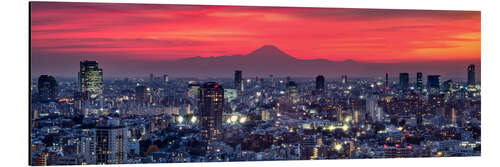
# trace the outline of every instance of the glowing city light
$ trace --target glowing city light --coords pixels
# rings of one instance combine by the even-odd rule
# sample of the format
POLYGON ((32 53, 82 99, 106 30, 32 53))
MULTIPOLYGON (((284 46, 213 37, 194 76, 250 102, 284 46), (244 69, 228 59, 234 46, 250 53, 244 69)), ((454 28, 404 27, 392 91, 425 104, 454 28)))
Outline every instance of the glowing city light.
POLYGON ((236 122, 238 120, 238 116, 234 115, 233 116, 232 115, 230 119, 231 121, 232 122, 236 122))
POLYGON ((336 128, 332 125, 330 125, 328 128, 328 130, 332 131, 336 128))
POLYGON ((196 123, 197 119, 196 115, 195 117, 194 115, 191 119, 192 124, 193 123, 196 123))
POLYGON ((241 124, 245 123, 247 119, 246 117, 241 117, 239 121, 241 124))
POLYGON ((346 124, 344 124, 342 128, 343 131, 347 131, 349 128, 350 127, 346 124))
POLYGON ((185 120, 184 119, 182 116, 178 116, 177 119, 178 122, 181 123, 185 120))
POLYGON ((335 144, 334 148, 335 148, 336 151, 338 151, 342 150, 342 145, 340 144, 335 144))

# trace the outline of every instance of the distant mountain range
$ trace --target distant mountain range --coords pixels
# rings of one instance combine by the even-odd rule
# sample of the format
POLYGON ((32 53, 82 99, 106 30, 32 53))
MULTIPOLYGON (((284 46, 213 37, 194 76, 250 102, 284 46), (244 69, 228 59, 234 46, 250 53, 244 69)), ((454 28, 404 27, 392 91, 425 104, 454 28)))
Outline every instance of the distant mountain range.
POLYGON ((262 77, 272 75, 280 77, 290 76, 295 77, 313 77, 320 74, 329 77, 339 77, 344 74, 355 77, 384 76, 387 71, 392 77, 396 77, 401 72, 409 72, 411 76, 416 75, 411 73, 422 72, 426 75, 431 74, 437 74, 450 77, 465 77, 466 73, 465 71, 468 64, 474 64, 478 67, 480 62, 451 62, 426 62, 404 63, 363 63, 348 59, 344 61, 332 61, 325 59, 297 59, 291 56, 272 45, 265 45, 250 53, 245 55, 220 56, 214 57, 194 57, 176 60, 177 61, 165 61, 159 62, 164 70, 171 74, 175 74, 175 76, 186 76, 209 77, 219 76, 222 77, 231 77, 235 70, 242 70, 245 77, 251 77, 258 76, 262 77))
MULTIPOLYGON (((345 73, 349 78, 358 77, 383 77, 387 71, 391 78, 397 78, 401 72, 406 72, 410 73, 410 80, 414 81, 416 76, 416 72, 423 72, 424 76, 432 74, 443 75, 442 80, 450 78, 458 78, 462 80, 466 77, 466 67, 470 64, 475 64, 477 72, 476 77, 480 81, 480 60, 469 61, 463 60, 399 63, 373 63, 361 62, 349 59, 344 61, 333 61, 325 59, 298 59, 284 52, 275 46, 271 45, 265 45, 245 55, 239 55, 208 57, 193 57, 175 60, 137 60, 121 59, 101 57, 97 56, 92 59, 98 60, 103 71, 105 78, 112 77, 147 77, 151 73, 157 76, 167 73, 172 77, 234 77, 234 70, 242 70, 244 77, 267 77, 272 74, 276 77, 307 77, 313 78, 318 75, 324 75, 327 79, 338 78, 345 73)), ((32 64, 32 76, 38 76, 44 74, 67 77, 77 77, 79 57, 75 56, 59 56, 57 60, 61 62, 72 62, 70 63, 61 63, 57 66, 50 65, 54 59, 43 59, 31 60, 36 63, 32 64)))

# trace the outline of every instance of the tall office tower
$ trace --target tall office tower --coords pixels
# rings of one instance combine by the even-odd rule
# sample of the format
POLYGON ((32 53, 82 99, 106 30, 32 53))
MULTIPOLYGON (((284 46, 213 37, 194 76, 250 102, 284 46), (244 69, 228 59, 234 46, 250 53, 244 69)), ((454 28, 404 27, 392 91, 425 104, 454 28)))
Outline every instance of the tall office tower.
POLYGON ((152 72, 149 77, 149 81, 152 83, 154 80, 154 76, 152 72))
POLYGON ((319 74, 316 78, 316 91, 324 91, 325 89, 325 80, 324 76, 320 75, 319 74))
POLYGON ((239 96, 240 94, 240 97, 243 90, 243 86, 242 71, 240 70, 236 70, 234 76, 234 89, 236 89, 238 93, 239 96))
POLYGON ((224 90, 221 85, 214 82, 207 82, 202 85, 199 90, 199 94, 198 105, 200 122, 201 142, 203 146, 206 153, 212 153, 214 150, 211 145, 212 143, 221 139, 222 123, 222 114, 224 110, 224 90))
POLYGON ((417 73, 416 86, 417 90, 422 91, 423 87, 423 78, 422 80, 423 74, 420 72, 417 73))
POLYGON ((128 130, 127 126, 123 124, 120 124, 120 120, 115 118, 111 118, 106 120, 106 124, 102 125, 97 125, 95 130, 96 132, 96 164, 123 164, 128 163, 127 155, 128 151, 128 138, 127 134, 128 130))
POLYGON ((440 75, 428 75, 427 80, 427 88, 429 92, 434 93, 438 93, 440 89, 440 75))
POLYGON ((366 98, 366 113, 368 113, 369 114, 372 121, 375 122, 379 121, 378 117, 376 117, 380 115, 377 113, 379 108, 378 105, 378 96, 374 95, 373 95, 366 98))
POLYGON ((55 101, 57 97, 57 83, 54 77, 49 75, 41 75, 38 80, 38 96, 40 101, 42 102, 46 102, 55 101))
POLYGON ((474 64, 470 64, 467 69, 467 85, 470 86, 475 85, 475 66, 474 64))
POLYGON ((147 86, 139 85, 141 86, 137 86, 135 90, 135 96, 137 103, 141 105, 145 105, 149 104, 150 101, 149 88, 145 87, 147 86))
POLYGON ((388 89, 389 85, 389 74, 387 73, 385 73, 385 88, 388 89))
POLYGON ((295 102, 297 95, 298 97, 298 93, 297 84, 293 81, 289 81, 287 84, 287 94, 289 97, 290 98, 294 100, 295 102))
POLYGON ((168 74, 165 73, 163 76, 163 81, 165 84, 168 83, 169 77, 168 78, 168 74))
POLYGON ((341 78, 341 82, 343 85, 347 84, 347 75, 342 75, 341 78))
POLYGON ((408 90, 409 86, 409 74, 407 73, 400 73, 399 80, 400 80, 399 84, 401 89, 404 90, 408 90))
POLYGON ((102 95, 103 91, 103 74, 102 69, 98 68, 98 63, 95 61, 90 61, 86 60, 82 62, 80 62, 80 71, 78 74, 80 87, 80 91, 85 93, 86 94, 92 99, 94 99, 102 95))

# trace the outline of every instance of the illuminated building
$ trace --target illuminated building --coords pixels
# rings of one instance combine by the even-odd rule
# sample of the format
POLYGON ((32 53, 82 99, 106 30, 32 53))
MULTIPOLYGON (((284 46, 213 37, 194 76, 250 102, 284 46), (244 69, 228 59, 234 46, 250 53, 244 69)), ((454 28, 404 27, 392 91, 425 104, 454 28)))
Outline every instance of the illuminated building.
POLYGON ((224 90, 221 85, 214 82, 208 82, 203 84, 199 90, 199 96, 198 105, 200 122, 201 142, 207 152, 210 153, 214 151, 210 145, 215 141, 219 141, 221 137, 222 123, 222 114, 224 110, 224 90))
POLYGON ((398 144, 396 147, 392 147, 386 148, 384 150, 384 158, 398 158, 413 157, 413 152, 411 147, 400 147, 398 144))
POLYGON ((420 72, 417 73, 416 86, 417 90, 422 91, 423 87, 423 78, 422 80, 423 74, 420 72))
POLYGON ((407 73, 400 73, 399 78, 400 82, 399 80, 399 85, 402 91, 403 90, 408 90, 409 86, 409 74, 407 73))
POLYGON ((427 88, 429 92, 434 93, 438 93, 440 89, 440 75, 428 75, 427 80, 427 88))
POLYGON ((235 89, 224 89, 224 99, 228 102, 232 101, 233 100, 237 97, 237 90, 235 89))
POLYGON ((297 99, 298 93, 297 84, 293 81, 289 81, 287 84, 287 94, 290 99, 295 102, 297 99))
POLYGON ((370 116, 371 120, 374 122, 380 121, 377 116, 379 116, 379 114, 377 114, 378 110, 378 96, 370 96, 366 98, 366 111, 370 116))
POLYGON ((167 84, 169 79, 168 74, 164 74, 163 77, 163 81, 166 85, 167 84))
POLYGON ((343 85, 347 84, 347 75, 342 75, 341 78, 341 82, 343 85))
POLYGON ((105 126, 98 125, 95 130, 96 132, 96 164, 123 164, 128 163, 127 159, 128 149, 128 139, 127 135, 128 127, 121 125, 119 120, 113 119, 109 119, 105 126))
POLYGON ((189 83, 188 88, 188 96, 192 98, 198 98, 199 94, 200 85, 197 83, 191 82, 193 83, 189 83))
POLYGON ((470 64, 467 69, 467 84, 468 86, 475 85, 475 66, 474 64, 470 64))
POLYGON ((57 83, 54 77, 49 75, 41 75, 38 80, 38 96, 40 101, 42 102, 46 102, 55 101, 57 97, 57 83))
POLYGON ((103 74, 102 69, 98 68, 98 63, 95 61, 91 61, 85 60, 87 61, 80 62, 80 71, 78 74, 79 81, 80 87, 80 91, 85 93, 89 95, 90 98, 94 99, 102 95, 103 91, 103 74))
POLYGON ((316 78, 316 91, 324 91, 325 84, 325 80, 324 76, 320 75, 319 74, 316 78))
POLYGON ((238 70, 236 70, 234 76, 234 90, 235 88, 238 92, 238 95, 242 95, 241 94, 243 90, 243 86, 242 71, 238 70))

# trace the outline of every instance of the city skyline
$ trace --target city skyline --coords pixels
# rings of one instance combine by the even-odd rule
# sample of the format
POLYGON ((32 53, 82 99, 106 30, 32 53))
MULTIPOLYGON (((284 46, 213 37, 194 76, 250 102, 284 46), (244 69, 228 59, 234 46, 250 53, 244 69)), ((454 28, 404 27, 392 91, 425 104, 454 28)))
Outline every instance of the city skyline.
POLYGON ((206 58, 247 54, 264 45, 273 45, 294 58, 302 60, 324 59, 335 62, 342 62, 352 60, 361 63, 383 63, 396 64, 407 63, 436 68, 444 64, 442 71, 450 73, 458 71, 457 65, 480 64, 480 12, 476 11, 399 10, 377 9, 300 8, 175 5, 119 4, 95 3, 41 3, 33 2, 31 6, 31 20, 32 58, 34 71, 46 71, 58 76, 71 76, 71 63, 84 59, 103 61, 102 67, 108 69, 107 76, 119 76, 122 71, 136 76, 163 71, 162 66, 168 66, 169 62, 182 59, 200 57, 206 58), (61 64, 54 66, 50 59, 57 59, 61 64), (246 24, 235 24, 242 18, 246 18, 246 24), (151 68, 140 64, 154 64, 151 68), (234 16, 227 15, 231 12, 234 16))

